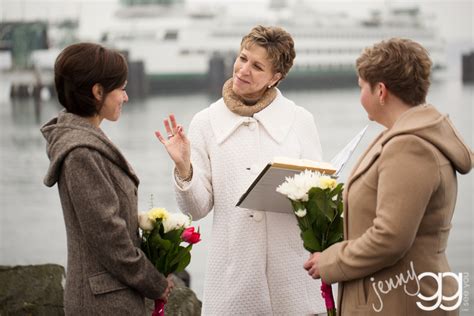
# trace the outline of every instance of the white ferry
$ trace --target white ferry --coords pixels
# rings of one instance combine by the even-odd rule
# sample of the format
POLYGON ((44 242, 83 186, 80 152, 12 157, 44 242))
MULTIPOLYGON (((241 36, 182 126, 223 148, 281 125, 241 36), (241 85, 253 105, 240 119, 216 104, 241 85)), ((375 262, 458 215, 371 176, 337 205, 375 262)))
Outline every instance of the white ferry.
MULTIPOLYGON (((267 8, 256 4, 240 4, 237 11, 232 6, 214 5, 190 7, 181 2, 167 5, 128 5, 116 13, 117 20, 104 34, 103 39, 106 44, 128 52, 131 61, 143 61, 151 91, 167 91, 205 89, 214 82, 218 88, 226 78, 230 77, 232 65, 239 48, 241 38, 255 25, 275 25, 283 27, 292 34, 295 40, 296 55, 295 64, 282 85, 288 88, 316 88, 339 87, 345 85, 355 85, 355 61, 365 47, 383 39, 394 37, 405 37, 418 41, 428 49, 433 60, 435 69, 445 69, 444 41, 438 37, 432 25, 427 25, 425 21, 433 21, 433 17, 425 18, 417 7, 394 7, 386 6, 383 11, 373 11, 369 17, 364 19, 352 17, 346 13, 336 12, 318 12, 308 1, 294 1, 290 4, 285 1, 272 0, 267 8)), ((128 4, 134 0, 127 0, 128 4)))

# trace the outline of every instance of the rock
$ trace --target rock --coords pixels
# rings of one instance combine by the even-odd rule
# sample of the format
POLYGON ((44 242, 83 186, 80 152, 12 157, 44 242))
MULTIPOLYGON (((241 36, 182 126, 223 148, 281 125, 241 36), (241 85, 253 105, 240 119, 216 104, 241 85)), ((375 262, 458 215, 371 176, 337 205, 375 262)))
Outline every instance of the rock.
POLYGON ((64 315, 63 304, 63 288, 65 277, 65 271, 62 266, 54 264, 44 264, 46 265, 23 266, 16 266, 12 267, 4 266, 0 266, 0 315, 28 315, 49 316, 64 315))
POLYGON ((181 271, 183 272, 174 273, 175 276, 184 282, 184 284, 186 287, 190 287, 190 277, 189 273, 185 270, 181 271))
MULTIPOLYGON (((10 266, 0 266, 0 316, 60 316, 64 315, 63 304, 63 298, 65 279, 65 270, 62 266, 54 264, 47 264, 43 265, 21 266, 8 267, 10 266)), ((186 286, 185 281, 173 275, 173 280, 175 287, 165 307, 165 315, 168 316, 201 316, 201 303, 197 298, 194 292, 186 286)), ((154 308, 154 302, 147 299, 147 315, 151 315, 154 308)), ((189 275, 184 277, 189 283, 189 275)))

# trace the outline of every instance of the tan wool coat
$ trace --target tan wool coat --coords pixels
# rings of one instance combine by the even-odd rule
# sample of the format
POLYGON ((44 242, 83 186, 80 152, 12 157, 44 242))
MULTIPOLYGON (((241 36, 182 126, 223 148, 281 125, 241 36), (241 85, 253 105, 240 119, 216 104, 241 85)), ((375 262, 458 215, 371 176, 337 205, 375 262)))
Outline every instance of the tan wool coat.
POLYGON ((436 303, 438 289, 445 295, 455 295, 459 285, 454 277, 443 277, 439 286, 430 275, 423 276, 424 271, 436 275, 449 273, 450 269, 445 252, 457 195, 456 171, 464 174, 471 170, 473 163, 473 153, 463 142, 447 116, 442 116, 432 105, 419 105, 405 112, 396 122, 392 128, 381 133, 372 143, 356 164, 345 186, 344 199, 344 229, 345 241, 335 244, 322 253, 320 259, 320 269, 322 280, 331 283, 340 282, 338 312, 342 315, 458 315, 459 309, 450 312, 448 308, 457 304, 457 298, 436 303), (433 312, 424 311, 420 304, 426 307, 435 306, 433 312), (424 300, 419 294, 429 297, 435 295, 433 300, 424 300))
POLYGON ((137 215, 137 189, 139 181, 132 169, 120 152, 100 129, 94 127, 82 117, 62 111, 58 116, 43 126, 41 130, 47 142, 47 152, 51 162, 49 169, 44 181, 47 186, 52 186, 57 183, 66 227, 68 256, 64 302, 66 315, 145 315, 144 296, 155 299, 161 296, 167 285, 165 277, 158 272, 140 249, 137 215))

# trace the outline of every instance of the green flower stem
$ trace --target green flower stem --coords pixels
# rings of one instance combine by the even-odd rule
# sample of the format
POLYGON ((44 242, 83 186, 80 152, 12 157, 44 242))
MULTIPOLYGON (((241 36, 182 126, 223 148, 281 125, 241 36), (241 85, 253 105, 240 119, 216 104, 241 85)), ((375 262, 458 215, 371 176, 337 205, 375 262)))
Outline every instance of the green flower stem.
POLYGON ((308 215, 306 215, 302 218, 301 218, 304 230, 307 230, 310 226, 309 220, 308 219, 308 215))
POLYGON ((151 258, 151 252, 149 240, 150 235, 147 235, 146 239, 147 253, 148 251, 147 256, 149 258, 151 258))

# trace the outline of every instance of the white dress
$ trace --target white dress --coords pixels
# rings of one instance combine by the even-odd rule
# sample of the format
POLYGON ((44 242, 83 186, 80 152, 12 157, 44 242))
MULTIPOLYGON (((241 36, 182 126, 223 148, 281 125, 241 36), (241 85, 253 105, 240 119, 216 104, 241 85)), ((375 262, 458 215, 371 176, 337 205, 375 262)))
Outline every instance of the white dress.
POLYGON ((274 156, 283 156, 321 160, 321 148, 316 126, 312 114, 287 99, 278 91, 277 96, 271 104, 251 117, 240 116, 229 111, 222 98, 194 116, 189 129, 189 138, 191 142, 191 158, 194 171, 192 180, 183 184, 175 181, 175 190, 180 210, 191 214, 195 220, 205 217, 213 208, 213 226, 205 277, 202 315, 305 315, 325 312, 325 307, 319 290, 320 282, 311 278, 302 266, 310 255, 303 247, 298 226, 294 215, 235 208, 237 201, 259 172, 274 156))

